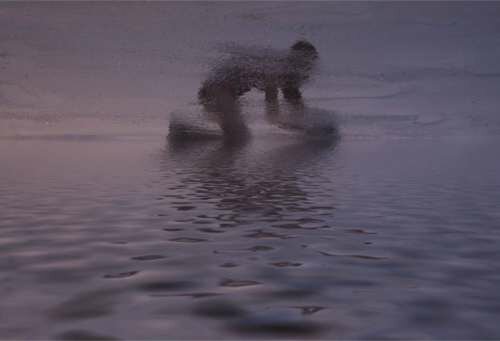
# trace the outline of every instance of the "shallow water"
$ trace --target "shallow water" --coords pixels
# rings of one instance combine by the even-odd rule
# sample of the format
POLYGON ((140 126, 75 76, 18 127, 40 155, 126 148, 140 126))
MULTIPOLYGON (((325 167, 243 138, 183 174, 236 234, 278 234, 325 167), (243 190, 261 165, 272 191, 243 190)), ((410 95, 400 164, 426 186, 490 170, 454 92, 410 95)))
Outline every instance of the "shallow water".
POLYGON ((277 3, 187 3, 171 2, 113 3, 11 3, 0 4, 0 230, 0 339, 311 339, 499 339, 500 291, 500 182, 499 49, 498 3, 277 3), (254 137, 245 143, 230 146, 217 139, 173 142, 166 137, 170 120, 178 115, 195 125, 199 108, 193 106, 197 90, 220 45, 232 43, 286 48, 299 37, 311 40, 320 52, 321 66, 313 81, 304 90, 305 103, 321 115, 332 114, 340 129, 340 140, 307 139, 265 123, 262 95, 251 92, 241 105, 250 126, 254 137))

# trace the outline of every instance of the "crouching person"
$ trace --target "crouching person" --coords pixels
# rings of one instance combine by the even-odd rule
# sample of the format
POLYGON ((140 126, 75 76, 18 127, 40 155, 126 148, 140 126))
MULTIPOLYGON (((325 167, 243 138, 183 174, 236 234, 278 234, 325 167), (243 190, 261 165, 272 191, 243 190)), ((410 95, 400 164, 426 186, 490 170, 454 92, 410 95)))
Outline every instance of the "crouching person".
POLYGON ((278 94, 280 90, 287 103, 299 109, 303 107, 303 101, 300 89, 310 77, 318 58, 318 54, 314 46, 305 40, 301 40, 292 45, 285 54, 275 52, 246 50, 240 53, 234 54, 229 58, 216 65, 202 85, 198 93, 198 100, 208 114, 218 123, 226 138, 235 139, 245 138, 249 136, 249 131, 242 116, 239 98, 252 89, 256 89, 264 92, 267 105, 268 116, 277 114, 278 94))

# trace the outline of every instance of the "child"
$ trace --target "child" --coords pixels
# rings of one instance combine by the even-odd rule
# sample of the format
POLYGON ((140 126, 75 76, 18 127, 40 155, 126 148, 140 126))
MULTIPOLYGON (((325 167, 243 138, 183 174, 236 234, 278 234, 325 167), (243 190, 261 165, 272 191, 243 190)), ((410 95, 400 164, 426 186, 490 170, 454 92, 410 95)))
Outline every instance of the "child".
POLYGON ((226 137, 248 137, 248 130, 241 115, 238 103, 238 98, 254 88, 264 92, 267 104, 273 105, 277 103, 278 91, 281 90, 284 98, 287 102, 297 107, 303 106, 300 88, 309 78, 318 59, 318 54, 314 46, 307 41, 301 40, 292 45, 287 53, 283 55, 276 53, 250 53, 245 51, 238 53, 218 64, 203 83, 198 93, 198 99, 208 113, 214 116, 226 137))

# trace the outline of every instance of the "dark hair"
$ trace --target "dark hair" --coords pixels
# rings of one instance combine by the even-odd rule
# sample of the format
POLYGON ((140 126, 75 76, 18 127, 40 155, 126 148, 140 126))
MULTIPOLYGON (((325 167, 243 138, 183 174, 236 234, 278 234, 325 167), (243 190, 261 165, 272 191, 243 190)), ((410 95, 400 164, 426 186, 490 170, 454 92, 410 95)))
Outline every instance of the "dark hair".
POLYGON ((291 50, 300 52, 305 53, 316 55, 318 54, 316 48, 309 42, 305 40, 300 40, 296 42, 291 46, 291 50))

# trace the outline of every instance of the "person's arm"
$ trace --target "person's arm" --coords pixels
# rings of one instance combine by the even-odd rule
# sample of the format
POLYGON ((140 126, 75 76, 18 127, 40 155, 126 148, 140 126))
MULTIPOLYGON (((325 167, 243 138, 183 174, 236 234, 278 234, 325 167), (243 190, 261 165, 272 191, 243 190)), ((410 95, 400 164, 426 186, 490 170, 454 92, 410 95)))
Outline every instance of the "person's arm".
POLYGON ((284 97, 288 102, 301 101, 302 99, 302 95, 299 88, 295 86, 291 85, 287 85, 281 89, 284 97))

